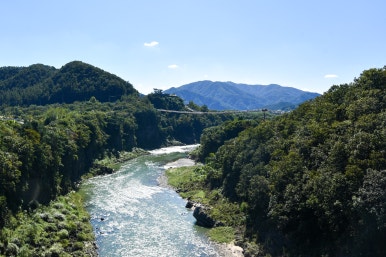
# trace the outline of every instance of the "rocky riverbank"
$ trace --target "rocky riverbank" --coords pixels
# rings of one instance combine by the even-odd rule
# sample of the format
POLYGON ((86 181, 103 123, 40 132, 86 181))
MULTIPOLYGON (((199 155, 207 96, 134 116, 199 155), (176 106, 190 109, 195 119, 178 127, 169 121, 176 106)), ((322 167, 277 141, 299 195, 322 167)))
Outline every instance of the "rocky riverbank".
MULTIPOLYGON (((196 202, 188 201, 185 207, 193 210, 193 214, 197 220, 197 224, 206 227, 212 227, 216 226, 216 222, 216 221, 206 214, 205 210, 205 206, 196 202)), ((240 246, 236 246, 233 242, 227 243, 220 243, 212 241, 221 257, 244 257, 243 250, 240 246)), ((168 169, 184 167, 198 165, 192 160, 187 158, 183 158, 165 165, 165 169, 168 169)), ((168 182, 168 178, 164 172, 158 179, 158 182, 160 186, 172 188, 177 190, 171 186, 168 182)), ((217 224, 218 225, 222 224, 217 224)))

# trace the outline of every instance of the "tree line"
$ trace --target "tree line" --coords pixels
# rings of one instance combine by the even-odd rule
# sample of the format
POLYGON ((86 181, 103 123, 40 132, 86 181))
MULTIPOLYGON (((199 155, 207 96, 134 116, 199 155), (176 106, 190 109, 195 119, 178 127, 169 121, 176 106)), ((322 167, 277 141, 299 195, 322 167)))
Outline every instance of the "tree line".
POLYGON ((292 112, 268 121, 256 123, 236 121, 227 122, 217 127, 204 130, 196 157, 206 164, 201 170, 206 170, 205 187, 212 192, 221 192, 221 196, 228 202, 237 204, 244 213, 245 221, 240 227, 244 239, 242 243, 246 250, 247 256, 386 256, 385 240, 386 235, 386 72, 385 68, 365 70, 353 83, 333 86, 320 97, 304 103, 292 112))

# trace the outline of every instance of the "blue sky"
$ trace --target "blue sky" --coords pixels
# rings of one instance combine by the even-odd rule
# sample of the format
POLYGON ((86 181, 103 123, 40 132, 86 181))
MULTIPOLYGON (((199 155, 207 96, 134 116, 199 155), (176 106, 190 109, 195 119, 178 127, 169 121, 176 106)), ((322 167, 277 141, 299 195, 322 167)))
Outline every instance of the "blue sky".
POLYGON ((27 66, 37 63, 41 63, 59 68, 70 61, 78 60, 94 65, 131 82, 138 91, 146 94, 152 92, 153 88, 164 89, 202 80, 225 81, 253 84, 277 84, 322 93, 333 85, 352 82, 364 69, 381 68, 386 64, 386 0, 346 1, 264 0, 116 0, 62 0, 13 0, 0 3, 1 36, 0 41, 0 66, 27 66))

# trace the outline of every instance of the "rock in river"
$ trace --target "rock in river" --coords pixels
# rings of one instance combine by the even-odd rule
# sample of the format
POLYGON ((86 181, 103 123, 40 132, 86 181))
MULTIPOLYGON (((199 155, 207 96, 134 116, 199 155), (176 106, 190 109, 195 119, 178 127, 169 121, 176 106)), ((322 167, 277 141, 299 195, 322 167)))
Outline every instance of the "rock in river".
POLYGON ((206 211, 204 207, 200 206, 196 206, 194 210, 193 215, 196 219, 197 221, 197 225, 209 228, 215 227, 216 221, 209 216, 206 211))

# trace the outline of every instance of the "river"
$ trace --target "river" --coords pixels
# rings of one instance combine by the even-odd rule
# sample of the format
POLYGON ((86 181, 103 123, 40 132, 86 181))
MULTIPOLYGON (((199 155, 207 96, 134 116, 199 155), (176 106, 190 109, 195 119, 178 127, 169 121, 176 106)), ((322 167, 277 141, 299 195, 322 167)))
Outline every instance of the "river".
POLYGON ((196 226, 192 212, 184 207, 186 202, 173 189, 159 186, 157 179, 163 174, 166 164, 185 157, 187 151, 191 150, 194 146, 174 147, 155 150, 149 155, 139 157, 128 162, 117 172, 110 175, 95 177, 88 180, 82 185, 81 190, 85 196, 86 208, 91 216, 91 222, 95 232, 99 255, 100 257, 151 256, 174 256, 178 257, 189 256, 220 256, 215 247, 205 236, 205 229, 196 226))

